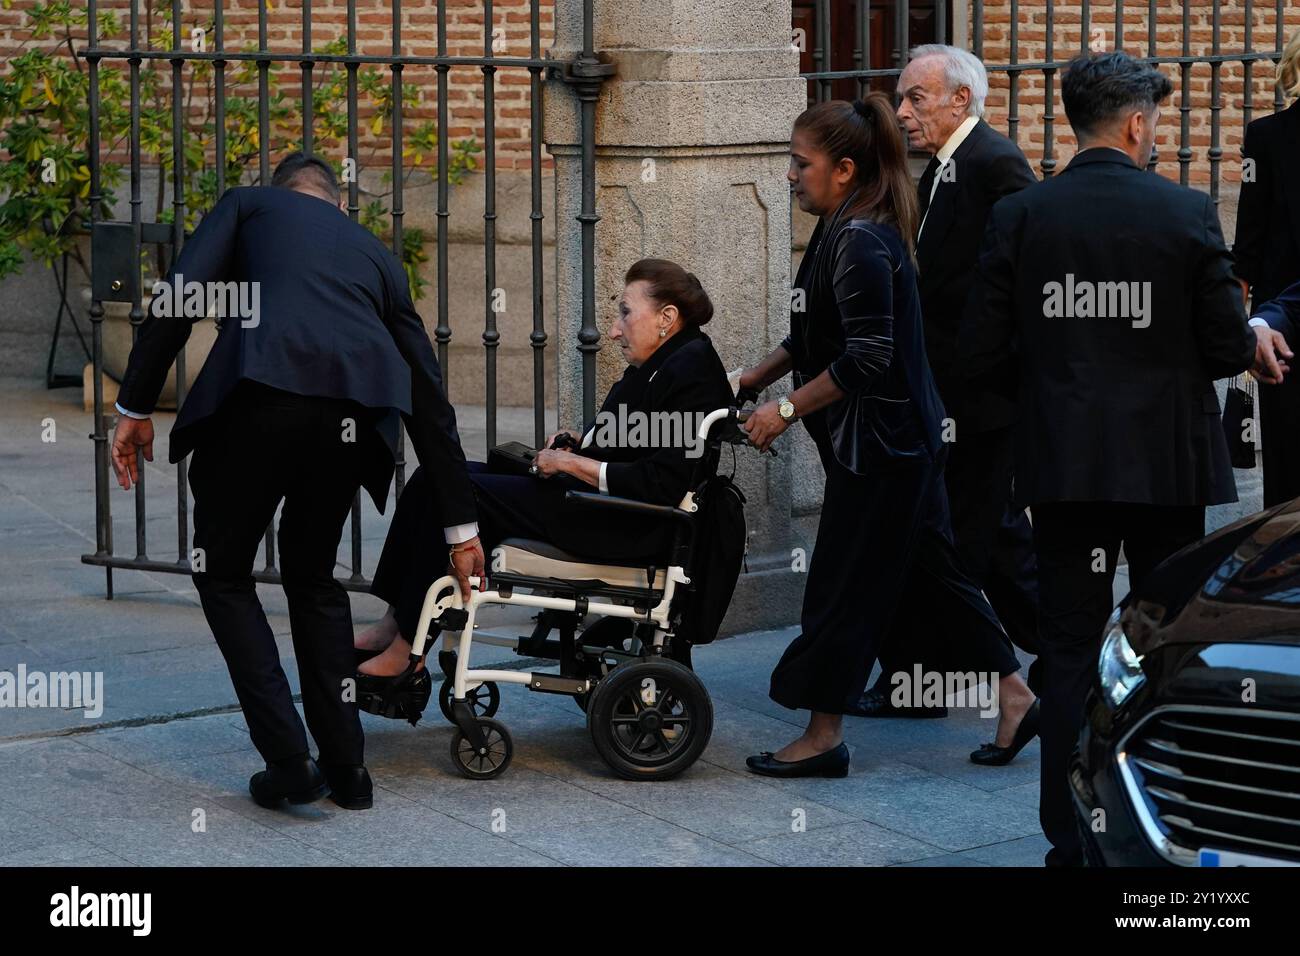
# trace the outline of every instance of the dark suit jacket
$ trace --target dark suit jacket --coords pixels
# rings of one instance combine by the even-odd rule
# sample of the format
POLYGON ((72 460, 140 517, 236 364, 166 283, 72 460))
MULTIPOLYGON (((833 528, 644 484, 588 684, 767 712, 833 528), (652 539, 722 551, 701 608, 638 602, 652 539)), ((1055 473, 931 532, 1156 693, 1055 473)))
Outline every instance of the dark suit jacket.
MULTIPOLYGON (((440 369, 421 321, 412 304, 403 266, 374 235, 322 199, 280 187, 239 187, 228 190, 201 222, 175 262, 166 280, 259 282, 260 310, 255 327, 232 317, 224 320, 212 350, 178 414, 171 436, 170 459, 178 462, 201 441, 204 422, 217 411, 239 380, 248 379, 300 395, 350 399, 375 410, 383 449, 368 457, 364 485, 382 513, 393 471, 399 414, 404 418, 420 461, 435 475, 436 506, 444 527, 472 522, 476 512, 452 408, 444 393, 440 369)), ((148 316, 130 356, 118 399, 123 408, 143 414, 152 413, 170 366, 190 335, 194 319, 148 316)))
POLYGON ((791 335, 781 344, 793 357, 796 388, 826 370, 845 397, 828 405, 823 411, 837 461, 856 475, 891 461, 914 459, 934 460, 939 455, 944 410, 927 361, 914 264, 895 226, 849 217, 848 212, 856 193, 816 226, 795 279, 795 287, 805 291, 804 310, 791 312, 791 335))
POLYGON ((929 362, 946 411, 958 421, 957 435, 1009 426, 1015 419, 1015 395, 1007 389, 1007 369, 996 369, 978 381, 966 382, 960 370, 959 329, 964 319, 988 214, 998 199, 1038 182, 1017 145, 980 119, 954 153, 952 179, 940 180, 931 205, 930 196, 938 161, 932 158, 918 185, 921 212, 925 219, 917 244, 918 285, 929 362))
POLYGON ((1235 274, 1251 284, 1254 304, 1266 302, 1300 279, 1300 103, 1299 99, 1287 109, 1252 121, 1247 127, 1243 145, 1243 159, 1254 160, 1254 180, 1242 182, 1234 247, 1235 274))
MULTIPOLYGON (((688 457, 685 443, 653 448, 599 443, 603 434, 612 434, 601 427, 602 422, 619 420, 621 406, 624 418, 634 412, 643 417, 658 413, 676 413, 683 428, 688 424, 695 435, 701 415, 736 404, 724 367, 708 336, 695 327, 686 327, 668 339, 639 367, 629 366, 620 380, 612 386, 594 422, 587 425, 596 428, 592 443, 580 453, 610 463, 605 475, 610 495, 676 507, 690 488, 700 457, 688 457)), ((691 440, 692 455, 704 449, 691 440)))
POLYGON ((1254 317, 1263 318, 1271 328, 1283 334, 1293 351, 1300 342, 1300 282, 1298 282, 1253 311, 1254 317))
POLYGON ((1018 353, 1020 417, 1016 434, 1016 495, 1019 502, 1098 501, 1177 505, 1206 505, 1237 500, 1213 380, 1239 373, 1252 364, 1256 338, 1248 327, 1215 210, 1207 194, 1184 188, 1137 167, 1119 150, 1097 148, 1081 151, 1060 175, 1003 199, 994 206, 983 243, 973 304, 979 318, 967 326, 966 350, 972 375, 991 368, 1012 348, 1018 353), (1048 316, 1049 283, 1067 284, 1067 274, 1077 283, 1150 283, 1146 318, 1048 316))

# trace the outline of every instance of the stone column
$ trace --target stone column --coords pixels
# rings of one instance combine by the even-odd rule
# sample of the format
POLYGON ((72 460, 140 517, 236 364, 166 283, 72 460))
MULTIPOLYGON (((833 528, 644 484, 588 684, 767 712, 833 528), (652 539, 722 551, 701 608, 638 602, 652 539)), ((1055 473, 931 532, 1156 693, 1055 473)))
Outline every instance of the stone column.
MULTIPOLYGON (((806 86, 798 76, 798 55, 791 45, 791 0, 594 0, 594 48, 617 69, 600 87, 595 120, 595 289, 596 323, 602 335, 608 330, 624 272, 638 258, 653 256, 675 260, 698 276, 716 308, 707 330, 728 369, 755 362, 788 334, 791 254, 790 199, 786 175, 790 126, 805 104, 806 86)), ((807 545, 806 536, 792 531, 792 483, 798 479, 794 442, 782 438, 779 458, 739 448, 737 477, 748 499, 748 574, 743 574, 725 628, 730 632, 797 622, 804 575, 792 572, 792 548, 807 545)), ((561 425, 576 425, 582 418, 582 364, 577 346, 582 317, 580 101, 572 86, 550 79, 545 91, 545 141, 555 160, 556 299, 559 418, 561 425)), ((567 61, 583 49, 583 0, 556 0, 554 59, 567 61)), ((597 405, 625 364, 606 339, 597 357, 597 405)), ((722 471, 731 471, 731 453, 724 449, 722 471)))

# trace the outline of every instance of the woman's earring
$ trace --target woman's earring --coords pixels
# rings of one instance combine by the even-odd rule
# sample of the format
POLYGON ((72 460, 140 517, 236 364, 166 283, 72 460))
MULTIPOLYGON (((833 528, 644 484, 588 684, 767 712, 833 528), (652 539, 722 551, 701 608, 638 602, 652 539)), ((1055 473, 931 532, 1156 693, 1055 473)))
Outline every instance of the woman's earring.
POLYGON ((665 338, 667 334, 666 329, 661 328, 659 331, 659 338, 665 338))

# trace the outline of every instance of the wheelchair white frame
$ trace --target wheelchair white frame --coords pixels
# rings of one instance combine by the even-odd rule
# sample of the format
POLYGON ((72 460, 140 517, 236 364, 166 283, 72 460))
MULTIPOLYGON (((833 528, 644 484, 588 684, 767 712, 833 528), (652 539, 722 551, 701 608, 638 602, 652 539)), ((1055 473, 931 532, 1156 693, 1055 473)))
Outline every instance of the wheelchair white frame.
MULTIPOLYGON (((595 683, 589 679, 560 681, 552 675, 512 670, 474 669, 469 666, 470 650, 474 642, 518 649, 522 639, 501 638, 490 635, 475 636, 474 625, 478 608, 486 604, 498 604, 577 613, 581 604, 587 614, 627 618, 656 625, 652 645, 660 649, 670 632, 669 614, 678 586, 689 584, 690 580, 681 566, 671 565, 666 568, 663 592, 659 603, 647 612, 630 605, 517 593, 515 584, 505 596, 497 589, 483 590, 486 581, 476 576, 470 577, 471 597, 466 608, 457 580, 450 574, 437 579, 426 592, 411 652, 412 661, 423 658, 430 625, 448 609, 465 609, 467 619, 458 637, 453 631, 443 631, 443 650, 457 650, 453 689, 453 703, 465 703, 469 692, 486 682, 521 684, 536 689, 565 684, 567 692, 578 694, 591 690, 595 683), (450 587, 452 593, 439 600, 439 595, 450 587)), ((727 418, 735 410, 723 407, 710 413, 699 424, 698 439, 702 446, 714 424, 727 418)), ((689 513, 697 512, 693 491, 689 491, 678 508, 689 513)))

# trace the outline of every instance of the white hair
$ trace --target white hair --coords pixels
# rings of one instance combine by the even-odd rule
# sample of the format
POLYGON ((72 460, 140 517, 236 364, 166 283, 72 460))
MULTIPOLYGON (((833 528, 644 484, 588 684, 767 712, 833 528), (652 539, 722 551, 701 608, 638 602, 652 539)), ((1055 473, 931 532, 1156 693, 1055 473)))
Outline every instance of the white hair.
POLYGON ((984 114, 985 102, 989 87, 987 73, 983 63, 970 52, 962 48, 941 44, 926 44, 914 47, 910 52, 910 63, 927 56, 942 56, 947 90, 951 95, 964 85, 970 92, 970 103, 968 107, 968 115, 980 117, 984 114))

